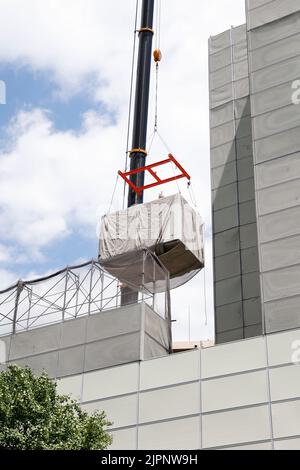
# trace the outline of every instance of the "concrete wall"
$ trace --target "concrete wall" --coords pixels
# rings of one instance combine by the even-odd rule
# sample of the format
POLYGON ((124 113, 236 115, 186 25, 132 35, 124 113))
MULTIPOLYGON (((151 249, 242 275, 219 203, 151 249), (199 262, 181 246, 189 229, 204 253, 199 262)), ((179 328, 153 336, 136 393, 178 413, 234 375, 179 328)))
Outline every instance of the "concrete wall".
POLYGON ((112 432, 114 438, 113 449, 194 449, 206 448, 227 449, 300 449, 300 365, 293 364, 291 360, 300 359, 300 352, 295 349, 296 342, 300 340, 300 330, 287 332, 220 345, 204 350, 196 350, 160 358, 77 375, 59 380, 58 387, 60 392, 72 394, 82 402, 85 409, 91 412, 104 409, 114 423, 112 432))
POLYGON ((257 231, 255 205, 254 172, 249 81, 249 73, 246 24, 211 38, 209 43, 210 93, 211 159, 213 216, 214 272, 216 342, 221 343, 259 335, 262 331, 261 303, 260 298, 257 231))
MULTIPOLYGON (((220 345, 206 349, 199 349, 143 361, 126 359, 127 352, 121 351, 119 359, 123 364, 103 368, 103 362, 109 357, 102 351, 93 355, 93 368, 84 367, 85 362, 77 352, 78 347, 89 348, 94 342, 73 346, 81 332, 81 323, 76 330, 74 321, 70 334, 64 337, 64 344, 70 346, 72 355, 66 354, 59 346, 57 332, 63 325, 55 325, 47 332, 42 328, 6 339, 7 344, 11 343, 9 360, 33 367, 37 372, 43 368, 58 379, 58 392, 64 394, 69 394, 78 399, 86 411, 105 410, 113 425, 111 429, 114 439, 112 449, 296 449, 300 449, 300 329, 268 335, 220 345), (55 356, 58 365, 56 375, 49 354, 55 356), (80 362, 80 372, 73 366, 80 362)), ((93 328, 88 339, 96 342, 101 330, 93 328)))

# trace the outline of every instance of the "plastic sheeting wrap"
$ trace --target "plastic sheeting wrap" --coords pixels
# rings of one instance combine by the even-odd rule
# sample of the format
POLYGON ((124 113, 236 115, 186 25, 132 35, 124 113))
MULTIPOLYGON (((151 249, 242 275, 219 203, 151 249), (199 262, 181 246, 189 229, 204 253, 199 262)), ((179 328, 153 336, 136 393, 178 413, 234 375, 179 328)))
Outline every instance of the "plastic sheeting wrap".
POLYGON ((100 246, 100 261, 107 271, 122 281, 132 285, 143 285, 137 277, 145 274, 145 284, 151 286, 151 291, 162 292, 168 290, 162 268, 155 267, 152 261, 151 268, 141 266, 142 260, 141 254, 145 249, 149 249, 155 253, 163 267, 170 273, 170 288, 176 288, 188 281, 204 267, 203 238, 203 226, 201 217, 185 200, 181 195, 177 194, 140 205, 133 206, 126 210, 107 215, 102 218, 100 246), (152 274, 154 268, 157 272, 152 274))

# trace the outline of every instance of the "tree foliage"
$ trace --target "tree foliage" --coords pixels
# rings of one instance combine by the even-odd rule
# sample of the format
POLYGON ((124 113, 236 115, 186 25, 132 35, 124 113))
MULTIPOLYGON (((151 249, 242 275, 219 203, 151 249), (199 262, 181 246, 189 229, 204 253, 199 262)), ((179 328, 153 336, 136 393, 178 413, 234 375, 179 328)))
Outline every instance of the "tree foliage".
POLYGON ((111 444, 111 437, 107 431, 107 427, 112 424, 106 420, 105 412, 95 412, 92 416, 81 409, 78 403, 68 396, 58 395, 57 390, 57 384, 50 379, 46 373, 37 376, 28 368, 24 368, 11 364, 6 370, 0 373, 0 449, 33 450, 104 450, 111 444))

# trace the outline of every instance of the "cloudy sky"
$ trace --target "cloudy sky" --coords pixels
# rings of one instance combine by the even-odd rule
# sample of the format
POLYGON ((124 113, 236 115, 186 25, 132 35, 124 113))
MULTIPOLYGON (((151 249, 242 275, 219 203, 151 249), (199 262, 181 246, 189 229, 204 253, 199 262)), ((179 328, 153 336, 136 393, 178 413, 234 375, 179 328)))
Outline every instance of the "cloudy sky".
MULTIPOLYGON (((19 278, 31 278, 76 262, 97 257, 97 226, 101 216, 108 211, 118 170, 124 168, 134 22, 136 0, 25 0, 0 0, 0 80, 5 81, 7 89, 6 105, 0 105, 0 290, 19 278)), ((175 155, 190 173, 198 208, 206 224, 206 250, 208 262, 206 273, 201 273, 190 285, 173 292, 174 339, 180 340, 189 339, 188 310, 191 318, 190 327, 191 339, 205 339, 213 336, 212 303, 210 195, 208 99, 207 41, 209 36, 244 22, 244 0, 162 0, 161 48, 164 56, 160 69, 159 96, 159 131, 175 155), (206 315, 204 303, 204 276, 207 288, 206 315)), ((159 141, 155 141, 148 162, 164 158, 167 151, 159 141)), ((119 181, 112 208, 119 209, 122 204, 122 185, 119 181)), ((154 94, 152 85, 150 108, 149 135, 153 132, 154 94)), ((178 187, 170 185, 164 194, 176 193, 178 187)), ((156 197, 159 191, 147 195, 146 199, 156 197)), ((180 189, 185 194, 187 184, 181 183, 180 189)), ((153 66, 151 82, 154 86, 155 70, 153 66)))

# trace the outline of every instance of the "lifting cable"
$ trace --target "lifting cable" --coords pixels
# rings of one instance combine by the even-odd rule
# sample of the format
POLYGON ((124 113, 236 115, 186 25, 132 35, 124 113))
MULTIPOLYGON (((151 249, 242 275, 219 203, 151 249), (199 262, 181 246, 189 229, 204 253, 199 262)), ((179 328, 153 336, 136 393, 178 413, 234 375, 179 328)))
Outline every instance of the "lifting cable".
MULTIPOLYGON (((166 149, 168 153, 172 154, 173 156, 173 153, 171 149, 164 139, 158 131, 157 129, 154 131, 166 149)), ((179 194, 181 194, 180 188, 178 182, 178 180, 176 180, 176 184, 177 188, 179 194)), ((171 162, 171 165, 174 176, 175 176, 175 169, 174 164, 175 163, 171 162)))
POLYGON ((205 323, 206 328, 208 325, 208 315, 207 296, 207 288, 206 269, 206 256, 205 241, 205 237, 206 227, 204 222, 203 225, 203 259, 204 263, 203 274, 204 296, 204 303, 205 323))
POLYGON ((159 73, 159 62, 160 62, 162 58, 161 49, 160 51, 161 28, 161 0, 157 0, 156 7, 156 28, 155 45, 155 49, 153 54, 154 60, 156 64, 156 73, 155 96, 155 115, 154 132, 156 132, 158 128, 158 95, 159 73))
POLYGON ((110 203, 109 209, 107 213, 108 214, 110 214, 111 210, 114 200, 117 187, 117 186, 119 179, 119 175, 117 175, 114 188, 112 196, 110 203))

